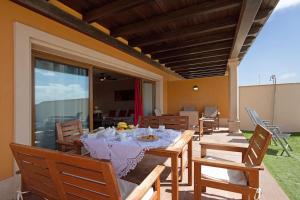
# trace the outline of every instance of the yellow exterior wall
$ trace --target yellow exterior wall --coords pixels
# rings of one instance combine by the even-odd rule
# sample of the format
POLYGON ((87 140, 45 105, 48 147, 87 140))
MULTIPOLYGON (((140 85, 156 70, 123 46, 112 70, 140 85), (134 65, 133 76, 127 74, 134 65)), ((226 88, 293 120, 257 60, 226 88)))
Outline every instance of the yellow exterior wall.
POLYGON ((176 113, 181 110, 183 106, 193 105, 197 106, 198 110, 202 112, 205 105, 218 105, 221 114, 220 118, 228 118, 229 113, 228 106, 228 76, 220 76, 218 77, 213 77, 197 79, 172 81, 168 82, 167 96, 168 100, 168 113, 176 113), (196 85, 199 87, 199 91, 193 91, 193 86, 196 85))
MULTIPOLYGON (((0 92, 1 96, 0 101, 0 109, 2 114, 0 116, 0 128, 1 126, 0 135, 0 181, 13 175, 13 158, 8 145, 13 141, 14 123, 13 125, 14 117, 13 115, 14 111, 14 72, 13 68, 14 51, 13 47, 14 43, 13 39, 14 35, 13 30, 13 23, 17 21, 65 39, 79 44, 106 54, 120 59, 163 76, 165 83, 169 80, 176 80, 177 78, 150 65, 142 61, 103 43, 83 34, 29 10, 7 0, 0 0, 0 62, 1 66, 0 81, 0 92)), ((165 91, 164 96, 164 110, 167 110, 167 94, 165 91)), ((164 89, 168 86, 165 84, 164 89)))

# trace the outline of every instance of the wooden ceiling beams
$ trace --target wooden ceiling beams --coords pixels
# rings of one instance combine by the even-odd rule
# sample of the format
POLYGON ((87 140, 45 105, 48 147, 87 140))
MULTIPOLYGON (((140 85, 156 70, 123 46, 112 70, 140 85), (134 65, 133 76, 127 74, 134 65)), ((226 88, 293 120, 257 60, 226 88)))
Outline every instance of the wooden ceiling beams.
POLYGON ((106 4, 106 5, 96 8, 93 9, 82 14, 83 20, 88 23, 94 22, 111 16, 117 14, 117 13, 131 8, 142 4, 148 1, 146 0, 117 0, 106 4))
POLYGON ((223 32, 207 36, 201 37, 201 35, 195 37, 189 40, 186 40, 178 42, 168 42, 162 43, 146 46, 143 47, 142 51, 146 54, 151 54, 163 52, 172 50, 188 48, 190 47, 216 43, 221 42, 229 41, 234 39, 234 33, 232 28, 230 31, 223 32))
POLYGON ((101 41, 128 54, 144 61, 162 70, 180 77, 191 78, 224 75, 226 70, 226 65, 229 58, 242 58, 246 53, 264 24, 276 5, 276 0, 272 1, 264 0, 225 0, 183 1, 125 0, 103 1, 81 1, 57 0, 78 12, 82 15, 82 20, 58 8, 49 1, 21 0, 11 0, 21 5, 61 23, 93 38, 101 41), (93 22, 98 23, 109 30, 110 36, 89 24, 93 22), (122 37, 128 41, 128 46, 120 41, 115 37, 122 37), (139 47, 141 52, 135 50, 134 47, 139 47), (150 58, 144 54, 152 55, 150 58))
POLYGON ((236 20, 232 19, 233 18, 229 18, 227 19, 218 20, 218 21, 214 23, 205 23, 194 26, 182 28, 183 29, 168 32, 149 35, 132 39, 129 39, 129 44, 134 47, 138 47, 142 48, 147 45, 160 43, 161 42, 172 40, 178 38, 189 37, 202 34, 207 34, 211 32, 219 31, 223 31, 225 29, 231 28, 236 26, 236 20))
POLYGON ((111 31, 111 34, 116 37, 117 36, 121 36, 126 38, 129 34, 149 31, 155 27, 155 28, 164 26, 171 22, 180 21, 184 20, 188 18, 196 17, 200 15, 204 16, 207 15, 227 9, 231 9, 240 6, 240 1, 232 0, 214 0, 212 1, 205 1, 197 5, 193 5, 189 7, 177 10, 150 18, 145 20, 140 21, 130 24, 119 27, 111 31))

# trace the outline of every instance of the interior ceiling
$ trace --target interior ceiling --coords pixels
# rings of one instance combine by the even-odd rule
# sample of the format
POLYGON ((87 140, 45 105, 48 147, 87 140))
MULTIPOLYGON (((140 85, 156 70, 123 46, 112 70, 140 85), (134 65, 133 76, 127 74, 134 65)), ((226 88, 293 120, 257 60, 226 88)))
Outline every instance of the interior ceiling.
MULTIPOLYGON (((151 62, 158 65, 153 60, 158 61, 163 66, 162 69, 166 69, 176 73, 183 77, 188 79, 213 76, 224 76, 226 71, 228 59, 236 59, 241 60, 245 55, 252 43, 272 12, 279 0, 57 0, 65 5, 73 9, 81 14, 83 25, 75 28, 80 31, 91 35, 95 34, 91 31, 84 31, 82 27, 92 23, 97 23, 109 30, 111 38, 123 38, 127 40, 129 47, 139 47, 142 53, 135 57, 141 56, 145 61, 145 54, 151 55, 151 62)), ((72 27, 69 22, 50 13, 50 9, 42 9, 32 2, 29 7, 27 3, 33 0, 12 0, 20 4, 72 27)), ((118 49, 129 51, 126 46, 118 49)))

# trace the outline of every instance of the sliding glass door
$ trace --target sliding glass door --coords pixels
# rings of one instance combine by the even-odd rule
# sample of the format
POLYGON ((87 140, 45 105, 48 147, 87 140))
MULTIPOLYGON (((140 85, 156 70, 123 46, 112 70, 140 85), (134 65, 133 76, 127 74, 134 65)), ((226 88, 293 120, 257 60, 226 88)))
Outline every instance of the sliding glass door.
POLYGON ((56 123, 70 120, 79 119, 82 123, 84 128, 89 128, 89 70, 85 68, 81 68, 77 66, 69 65, 39 58, 34 58, 34 67, 33 74, 34 78, 33 85, 34 100, 33 105, 33 141, 33 145, 45 148, 56 149, 56 123))
POLYGON ((144 116, 150 116, 154 114, 155 104, 155 83, 153 82, 144 81, 143 84, 142 90, 143 96, 143 110, 144 116))

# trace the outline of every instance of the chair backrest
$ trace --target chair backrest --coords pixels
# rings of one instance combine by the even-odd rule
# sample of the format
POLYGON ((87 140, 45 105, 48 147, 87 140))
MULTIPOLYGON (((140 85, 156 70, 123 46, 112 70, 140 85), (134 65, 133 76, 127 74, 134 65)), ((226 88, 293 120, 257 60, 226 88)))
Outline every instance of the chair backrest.
POLYGON ((183 106, 183 111, 197 111, 197 107, 195 106, 183 106))
POLYGON ((155 116, 161 116, 162 114, 159 108, 155 108, 154 110, 155 116))
POLYGON ((265 127, 265 125, 263 121, 258 114, 254 109, 250 109, 251 117, 252 115, 254 122, 255 120, 256 126, 258 124, 264 127, 265 127))
POLYGON ((166 129, 183 130, 188 130, 189 122, 189 117, 187 116, 163 116, 159 117, 159 125, 164 125, 166 129))
POLYGON ((13 144, 13 142, 10 146, 16 161, 21 173, 22 179, 22 186, 26 191, 30 191, 35 194, 43 198, 50 199, 60 199, 57 191, 55 185, 54 180, 49 171, 47 161, 44 157, 33 150, 27 146, 23 145, 13 144))
POLYGON ((57 132, 57 134, 58 140, 63 141, 65 141, 72 142, 73 140, 78 138, 78 135, 83 135, 82 124, 80 120, 73 120, 71 121, 67 121, 59 123, 56 124, 57 132))
POLYGON ((128 110, 120 110, 118 114, 118 117, 126 117, 127 111, 128 110))
POLYGON ((256 126, 257 123, 256 122, 253 116, 251 110, 253 110, 249 107, 245 107, 245 109, 253 125, 256 126))
POLYGON ((111 163, 107 161, 101 161, 86 157, 66 154, 61 152, 12 143, 10 146, 21 172, 22 177, 27 189, 33 193, 38 195, 43 198, 64 200, 69 199, 106 199, 110 200, 117 199, 121 199, 121 195, 111 163))
POLYGON ((159 126, 159 117, 155 116, 142 116, 141 119, 139 127, 144 128, 150 127, 153 128, 158 128, 159 126))
POLYGON ((257 166, 261 164, 265 154, 271 141, 272 137, 272 133, 261 125, 257 125, 255 129, 254 133, 250 140, 248 148, 243 159, 243 163, 249 164, 250 165, 257 166))
POLYGON ((204 117, 211 118, 216 118, 218 114, 218 107, 216 106, 205 106, 204 111, 204 117))

